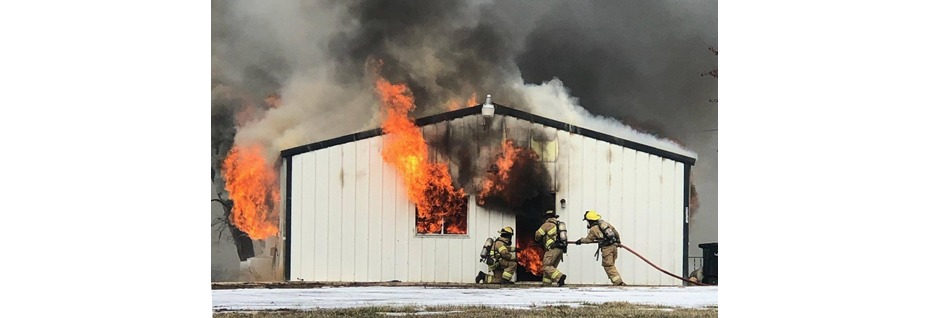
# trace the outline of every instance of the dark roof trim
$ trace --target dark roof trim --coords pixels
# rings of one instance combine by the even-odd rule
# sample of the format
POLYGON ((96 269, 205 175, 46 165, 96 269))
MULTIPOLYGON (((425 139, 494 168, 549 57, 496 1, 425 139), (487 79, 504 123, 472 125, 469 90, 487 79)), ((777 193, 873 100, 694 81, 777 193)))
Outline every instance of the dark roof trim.
MULTIPOLYGON (((378 136, 382 135, 381 127, 373 129, 310 144, 293 148, 283 150, 281 153, 282 157, 290 157, 295 155, 356 141, 378 136)), ((440 122, 471 115, 479 114, 481 109, 480 105, 474 107, 470 107, 426 117, 414 120, 417 126, 422 126, 434 124, 440 122)))
POLYGON ((293 167, 291 158, 290 157, 286 159, 286 182, 285 189, 286 193, 285 210, 285 219, 286 223, 284 237, 285 241, 284 252, 284 278, 287 282, 291 280, 291 270, 292 230, 291 221, 292 213, 292 185, 293 167))
POLYGON ((588 129, 572 125, 536 115, 519 110, 495 104, 495 114, 507 115, 521 119, 567 131, 567 132, 581 135, 613 144, 652 154, 694 166, 696 159, 683 155, 627 140, 588 129))
MULTIPOLYGON (((476 105, 478 106, 469 107, 435 115, 422 118, 415 120, 415 124, 418 126, 421 126, 433 124, 440 122, 473 115, 480 114, 482 105, 476 105)), ((495 110, 499 107, 505 107, 495 104, 495 110)))
MULTIPOLYGON (((694 158, 623 139, 588 129, 572 125, 501 105, 495 103, 495 115, 505 115, 536 123, 599 140, 670 159, 690 165, 694 165, 696 160, 694 158)), ((281 152, 282 157, 288 157, 333 146, 378 136, 382 134, 381 128, 374 129, 302 146, 286 149, 281 152)), ((472 115, 480 114, 482 105, 470 107, 426 117, 415 120, 416 126, 423 126, 472 115)))
POLYGON ((682 272, 681 277, 687 277, 690 275, 689 268, 689 253, 690 245, 689 247, 690 209, 690 191, 691 179, 690 181, 691 173, 691 165, 684 165, 683 199, 683 241, 682 249, 683 247, 682 272))
POLYGON ((336 138, 287 149, 281 151, 281 157, 288 158, 300 154, 347 143, 378 136, 382 134, 381 128, 376 128, 369 130, 360 132, 336 138))

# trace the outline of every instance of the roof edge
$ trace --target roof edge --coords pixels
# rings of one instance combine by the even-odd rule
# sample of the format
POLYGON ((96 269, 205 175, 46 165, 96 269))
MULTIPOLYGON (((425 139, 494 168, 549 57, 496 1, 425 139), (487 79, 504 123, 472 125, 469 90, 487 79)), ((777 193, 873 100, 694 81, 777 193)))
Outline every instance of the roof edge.
MULTIPOLYGON (((592 130, 537 115, 494 103, 495 109, 495 114, 504 115, 526 120, 532 123, 536 123, 610 143, 691 165, 695 164, 696 158, 613 136, 592 130)), ((368 130, 339 137, 283 150, 281 152, 281 156, 287 158, 300 154, 351 142, 357 141, 382 135, 384 131, 380 128, 368 130)), ((480 114, 482 105, 474 106, 416 119, 415 123, 418 127, 472 115, 480 114)))

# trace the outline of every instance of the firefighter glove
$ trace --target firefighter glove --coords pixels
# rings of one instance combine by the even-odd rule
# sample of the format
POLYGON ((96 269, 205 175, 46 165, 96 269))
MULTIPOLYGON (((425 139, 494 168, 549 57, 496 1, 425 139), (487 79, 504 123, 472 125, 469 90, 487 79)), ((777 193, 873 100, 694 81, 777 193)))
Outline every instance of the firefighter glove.
POLYGON ((580 240, 576 240, 574 243, 576 244, 574 245, 580 245, 582 244, 580 240))

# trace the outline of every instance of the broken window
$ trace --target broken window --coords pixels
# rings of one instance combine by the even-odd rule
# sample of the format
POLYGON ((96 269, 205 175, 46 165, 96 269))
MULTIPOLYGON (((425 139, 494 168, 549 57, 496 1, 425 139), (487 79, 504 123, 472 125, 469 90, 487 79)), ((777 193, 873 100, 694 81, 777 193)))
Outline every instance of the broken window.
POLYGON ((441 206, 436 206, 433 210, 425 213, 421 213, 420 209, 415 206, 416 216, 416 233, 426 235, 462 235, 467 234, 468 202, 468 196, 454 197, 441 206))

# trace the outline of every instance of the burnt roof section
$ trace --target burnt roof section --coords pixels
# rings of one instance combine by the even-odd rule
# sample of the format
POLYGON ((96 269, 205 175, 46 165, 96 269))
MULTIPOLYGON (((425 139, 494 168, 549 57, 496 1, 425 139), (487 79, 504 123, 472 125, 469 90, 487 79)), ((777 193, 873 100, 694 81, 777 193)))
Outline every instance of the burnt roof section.
MULTIPOLYGON (((566 131, 570 133, 577 134, 643 152, 684 163, 690 165, 694 165, 696 159, 691 157, 639 143, 558 121, 494 103, 495 109, 495 115, 505 115, 566 131)), ((300 154, 338 145, 383 135, 381 128, 376 128, 356 133, 292 148, 281 151, 281 156, 287 158, 300 154)), ((467 116, 481 114, 482 104, 453 111, 416 119, 414 123, 418 126, 424 126, 467 116)))

